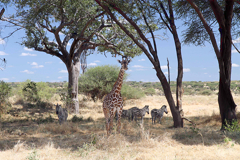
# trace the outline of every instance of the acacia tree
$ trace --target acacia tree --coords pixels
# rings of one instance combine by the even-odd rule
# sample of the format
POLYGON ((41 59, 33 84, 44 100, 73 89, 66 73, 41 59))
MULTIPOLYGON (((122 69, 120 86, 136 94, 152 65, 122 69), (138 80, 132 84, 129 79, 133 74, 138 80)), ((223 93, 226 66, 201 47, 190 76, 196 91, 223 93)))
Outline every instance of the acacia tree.
POLYGON ((80 69, 80 65, 84 70, 86 67, 86 58, 87 54, 91 54, 97 48, 99 52, 109 51, 113 54, 126 55, 130 55, 132 56, 140 54, 140 50, 135 47, 126 35, 113 24, 112 21, 106 20, 108 16, 104 16, 105 12, 92 0, 50 0, 52 1, 38 0, 23 1, 13 0, 8 2, 16 8, 16 13, 10 16, 1 18, 2 20, 16 27, 6 38, 10 37, 15 32, 24 28, 26 34, 21 43, 23 45, 29 48, 55 56, 61 59, 66 66, 68 73, 68 94, 71 100, 68 106, 72 112, 79 113, 78 92, 78 80, 80 69), (66 48, 70 43, 70 49, 66 48))
POLYGON ((240 22, 239 24, 240 16, 240 10, 239 1, 233 0, 218 1, 214 0, 208 0, 207 4, 205 0, 196 1, 190 0, 186 1, 180 1, 178 5, 179 7, 179 13, 183 15, 187 19, 185 23, 189 26, 185 34, 185 42, 189 43, 202 44, 207 40, 210 40, 215 52, 218 61, 219 67, 219 87, 218 100, 219 106, 222 122, 222 130, 227 123, 231 124, 232 121, 237 119, 236 112, 236 105, 233 98, 230 88, 231 82, 231 70, 232 64, 231 59, 232 37, 232 32, 237 34, 239 37, 239 30, 240 22), (218 46, 216 38, 218 35, 220 38, 220 46, 218 46), (214 28, 217 28, 217 24, 219 33, 214 32, 214 28), (233 16, 234 12, 238 13, 233 16), (234 6, 234 2, 236 2, 235 8, 234 6))
POLYGON ((175 19, 171 0, 168 1, 168 3, 164 3, 160 1, 140 0, 132 2, 130 1, 115 1, 105 0, 101 1, 97 0, 96 1, 110 16, 119 26, 135 43, 146 55, 153 65, 155 70, 156 70, 156 74, 160 81, 163 87, 166 98, 170 107, 174 122, 174 127, 183 127, 183 122, 182 97, 183 92, 182 85, 183 69, 183 65, 181 51, 181 44, 178 35, 175 23, 175 19), (176 106, 171 92, 170 85, 161 69, 159 60, 158 55, 156 37, 154 33, 156 30, 164 27, 169 29, 174 38, 177 55, 178 63, 177 91, 176 93, 177 97, 177 106, 176 106), (119 15, 138 32, 139 38, 135 37, 125 26, 126 25, 119 20, 118 15, 119 15), (151 41, 147 38, 147 34, 143 34, 143 28, 147 28, 149 36, 151 34, 151 41), (158 15, 159 19, 156 19, 156 15, 158 15))

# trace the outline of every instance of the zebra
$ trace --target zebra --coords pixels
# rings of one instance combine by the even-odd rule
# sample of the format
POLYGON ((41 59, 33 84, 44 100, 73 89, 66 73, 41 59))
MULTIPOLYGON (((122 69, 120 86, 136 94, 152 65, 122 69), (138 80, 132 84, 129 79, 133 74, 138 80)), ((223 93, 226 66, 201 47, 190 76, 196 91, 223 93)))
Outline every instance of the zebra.
POLYGON ((159 109, 155 109, 151 110, 152 123, 153 125, 153 120, 155 125, 155 121, 157 117, 159 120, 159 125, 160 123, 160 122, 163 116, 164 112, 167 114, 168 114, 167 107, 168 106, 164 105, 159 109))
MULTIPOLYGON (((129 111, 127 110, 122 110, 122 113, 121 118, 128 118, 129 116, 128 112, 129 114, 129 111)), ((118 115, 116 111, 115 116, 117 121, 118 119, 118 115)))
POLYGON ((143 117, 145 116, 146 112, 149 114, 149 105, 145 105, 142 109, 136 108, 138 107, 134 107, 128 110, 130 110, 130 115, 133 121, 134 117, 135 117, 135 122, 137 119, 137 117, 141 117, 142 122, 143 124, 143 117))
POLYGON ((61 105, 58 105, 58 102, 56 106, 55 104, 56 108, 56 114, 57 114, 59 119, 59 123, 60 125, 67 120, 68 114, 67 109, 61 107, 61 105))

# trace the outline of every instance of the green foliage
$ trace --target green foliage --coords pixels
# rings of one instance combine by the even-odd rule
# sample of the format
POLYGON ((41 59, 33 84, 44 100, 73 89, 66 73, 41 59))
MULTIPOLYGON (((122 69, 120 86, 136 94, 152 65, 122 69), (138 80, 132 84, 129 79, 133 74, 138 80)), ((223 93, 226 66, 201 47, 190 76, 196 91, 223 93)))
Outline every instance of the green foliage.
POLYGON ((37 87, 38 95, 42 102, 43 101, 51 100, 49 99, 52 98, 53 94, 57 93, 56 92, 56 89, 54 88, 49 87, 47 84, 48 83, 42 82, 38 82, 36 83, 37 87))
POLYGON ((30 154, 29 152, 29 155, 25 158, 28 160, 39 160, 39 156, 35 148, 30 154))
MULTIPOLYGON (((119 67, 115 66, 103 65, 105 66, 100 66, 88 68, 86 72, 82 75, 79 78, 79 92, 87 94, 91 96, 93 100, 96 100, 96 98, 102 99, 104 95, 110 92, 112 88, 118 77, 118 76, 120 69, 119 67)), ((127 75, 125 72, 124 77, 125 80, 127 76, 127 75)))
POLYGON ((2 112, 3 113, 5 109, 8 109, 6 108, 11 106, 11 105, 9 101, 8 100, 10 93, 11 93, 11 89, 10 85, 3 81, 0 81, 0 117, 2 112))
POLYGON ((65 106, 70 103, 72 102, 72 100, 70 96, 71 95, 67 93, 71 93, 71 89, 67 89, 69 88, 66 86, 65 86, 60 90, 58 91, 60 98, 60 99, 63 103, 65 106))
MULTIPOLYGON (((109 18, 102 10, 100 6, 93 0, 75 0, 67 1, 51 0, 51 3, 45 0, 30 0, 26 1, 11 1, 9 5, 15 6, 15 11, 5 19, 1 19, 10 23, 14 27, 18 28, 19 25, 25 30, 25 34, 22 38, 21 44, 29 48, 32 48, 39 51, 43 51, 58 57, 63 54, 62 52, 69 54, 72 52, 77 53, 72 50, 74 47, 76 51, 79 51, 76 44, 80 41, 84 42, 91 41, 91 45, 96 44, 98 51, 102 53, 106 51, 113 54, 118 53, 133 57, 142 53, 142 50, 118 27, 116 23, 110 23, 109 18), (71 51, 68 52, 65 45, 71 40, 75 42, 71 44, 71 51), (83 40, 79 37, 83 36, 89 38, 83 40), (52 39, 52 35, 56 38, 53 44, 52 39), (13 23, 7 21, 11 17, 13 23), (62 44, 59 39, 61 33, 62 44), (104 22, 104 27, 102 26, 102 22, 104 22), (54 43, 57 39, 58 43, 54 43), (109 45, 113 46, 115 47, 109 47, 109 45)), ((131 32, 137 35, 135 30, 131 28, 131 32)), ((129 28, 129 24, 125 26, 129 28)), ((4 3, 4 0, 0 1, 4 3)))
POLYGON ((37 87, 35 82, 30 82, 26 84, 22 90, 25 100, 31 102, 36 102, 41 99, 39 98, 38 94, 37 87))
POLYGON ((225 120, 226 124, 224 127, 224 129, 230 132, 237 132, 235 131, 239 132, 240 130, 240 126, 237 120, 234 120, 230 123, 227 122, 227 120, 225 120))
POLYGON ((201 92, 201 95, 207 95, 208 96, 212 94, 213 93, 209 90, 205 90, 201 92))
POLYGON ((56 88, 52 88, 47 85, 47 83, 43 82, 33 82, 29 80, 20 83, 17 87, 16 91, 20 97, 21 97, 25 100, 32 103, 40 101, 47 101, 51 99, 56 92, 57 89, 56 88))
POLYGON ((147 95, 152 95, 156 93, 155 91, 156 90, 152 88, 148 88, 144 90, 144 93, 147 95))
POLYGON ((125 84, 124 83, 121 90, 121 94, 124 99, 137 99, 141 98, 145 96, 144 92, 140 89, 138 88, 134 88, 125 84))

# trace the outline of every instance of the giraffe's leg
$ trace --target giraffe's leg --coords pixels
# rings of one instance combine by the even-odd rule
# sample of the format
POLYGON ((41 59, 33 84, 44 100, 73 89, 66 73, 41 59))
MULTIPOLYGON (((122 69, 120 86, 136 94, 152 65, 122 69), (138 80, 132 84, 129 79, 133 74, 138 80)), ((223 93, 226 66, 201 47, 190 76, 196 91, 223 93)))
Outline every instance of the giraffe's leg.
POLYGON ((122 105, 117 108, 118 115, 117 128, 117 133, 120 133, 121 127, 121 120, 122 110, 123 106, 122 105))
POLYGON ((109 111, 107 108, 107 107, 104 106, 104 103, 103 106, 103 110, 106 122, 106 124, 107 136, 109 136, 109 128, 110 130, 109 126, 110 122, 109 111))
POLYGON ((109 107, 111 108, 110 112, 109 123, 109 134, 111 134, 111 131, 113 127, 113 121, 115 114, 116 110, 114 110, 114 107, 109 107))

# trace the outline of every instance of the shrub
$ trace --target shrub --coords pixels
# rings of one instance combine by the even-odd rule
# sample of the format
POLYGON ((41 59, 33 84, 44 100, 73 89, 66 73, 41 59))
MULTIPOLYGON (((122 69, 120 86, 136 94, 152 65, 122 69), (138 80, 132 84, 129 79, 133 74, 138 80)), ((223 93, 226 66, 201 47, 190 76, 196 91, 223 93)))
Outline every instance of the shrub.
POLYGON ((3 81, 1 81, 0 84, 0 117, 2 112, 3 113, 5 109, 8 109, 6 108, 11 106, 11 105, 8 100, 9 96, 11 92, 11 88, 10 85, 3 81))
POLYGON ((144 92, 140 89, 136 88, 134 88, 125 84, 124 83, 121 90, 121 94, 124 99, 137 99, 141 98, 145 96, 144 92))
POLYGON ((38 82, 36 83, 37 85, 37 89, 39 98, 43 101, 45 101, 50 100, 55 93, 56 93, 56 89, 54 88, 49 87, 47 84, 48 83, 42 82, 38 82))
POLYGON ((144 90, 144 93, 147 95, 151 95, 155 94, 155 89, 151 88, 148 88, 144 90))
POLYGON ((26 100, 30 102, 36 102, 40 100, 39 95, 38 97, 38 92, 37 87, 35 82, 30 82, 25 85, 27 86, 24 86, 23 90, 22 88, 23 95, 25 99, 26 100))
MULTIPOLYGON (((102 99, 104 95, 110 92, 112 88, 118 77, 119 72, 120 68, 116 66, 104 65, 105 66, 100 66, 88 68, 86 72, 82 75, 79 78, 79 92, 87 94, 91 96, 93 100, 96 100, 96 98, 102 99)), ((124 79, 126 79, 127 75, 125 72, 124 79)))
POLYGON ((46 101, 50 99, 54 94, 55 92, 56 94, 56 89, 48 86, 47 83, 43 82, 38 82, 38 83, 27 80, 27 81, 19 85, 19 88, 22 88, 22 92, 19 92, 20 96, 22 94, 23 97, 26 101, 31 102, 46 101))
POLYGON ((209 90, 205 90, 201 92, 201 95, 211 95, 213 93, 209 90))

